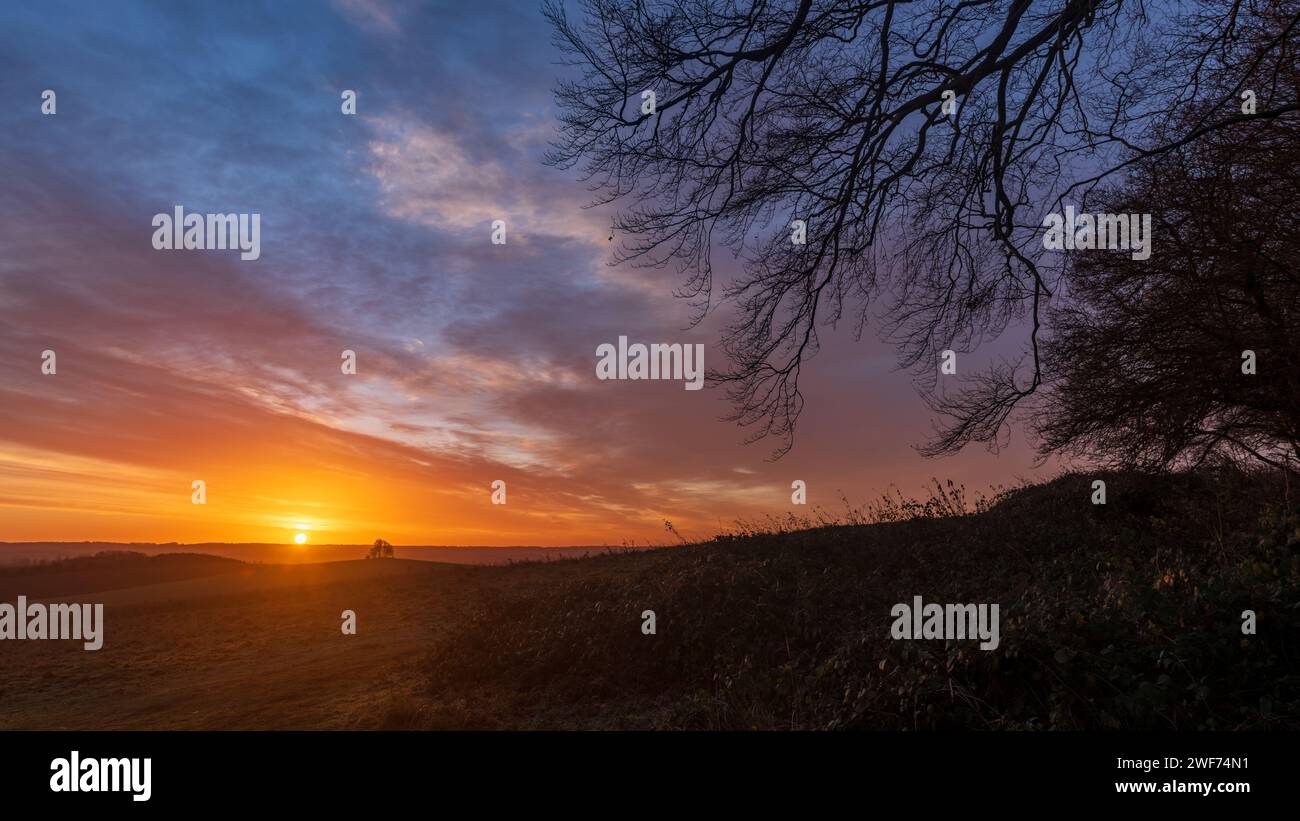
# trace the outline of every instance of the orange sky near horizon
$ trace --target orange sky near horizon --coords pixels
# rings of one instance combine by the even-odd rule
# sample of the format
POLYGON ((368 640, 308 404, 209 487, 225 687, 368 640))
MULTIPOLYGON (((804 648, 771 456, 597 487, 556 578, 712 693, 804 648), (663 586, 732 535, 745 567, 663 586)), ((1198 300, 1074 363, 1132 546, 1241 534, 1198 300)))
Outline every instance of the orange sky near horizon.
MULTIPOLYGON (((398 544, 525 545, 672 543, 662 524, 668 518, 689 538, 708 538, 740 519, 807 511, 790 504, 789 481, 800 477, 809 483, 810 504, 840 510, 842 493, 860 504, 891 483, 918 494, 929 476, 954 476, 983 491, 979 476, 1002 462, 979 450, 937 464, 920 458, 891 430, 907 422, 883 408, 876 415, 882 426, 855 425, 852 406, 831 402, 809 409, 807 446, 775 464, 762 459, 766 451, 735 442, 735 428, 708 417, 671 425, 682 441, 666 434, 644 410, 611 400, 606 410, 632 416, 643 432, 621 462, 596 439, 590 455, 538 448, 515 465, 474 452, 443 452, 353 430, 302 411, 270 406, 245 385, 227 389, 167 367, 64 347, 57 375, 13 374, 0 395, 12 407, 23 406, 21 440, 7 434, 0 449, 0 541, 291 542, 298 531, 309 532, 310 544, 364 544, 381 537, 398 544), (507 505, 492 505, 490 484, 495 478, 507 481, 507 505), (191 481, 206 483, 206 505, 192 504, 191 481), (855 466, 849 453, 887 455, 888 459, 855 466), (709 465, 709 459, 729 453, 735 465, 709 465)), ((643 400, 679 404, 666 390, 639 390, 643 400)), ((319 376, 323 381, 332 363, 326 357, 319 376)))
POLYGON ((168 383, 167 397, 154 396, 152 419, 115 418, 102 408, 93 415, 99 431, 86 430, 76 393, 104 391, 108 386, 78 378, 78 362, 65 356, 57 376, 39 377, 24 394, 28 411, 22 444, 8 442, 0 451, 0 509, 4 510, 3 540, 237 542, 290 542, 298 531, 310 532, 312 543, 367 543, 377 537, 408 544, 567 544, 585 540, 618 543, 634 525, 585 509, 583 502, 600 501, 573 481, 543 492, 537 479, 501 464, 473 466, 395 442, 335 428, 304 415, 273 410, 245 402, 237 393, 213 394, 211 388, 144 366, 94 359, 94 368, 121 374, 134 371, 168 383), (498 477, 507 481, 507 505, 491 505, 490 482, 498 477), (205 504, 193 504, 191 484, 196 478, 205 482, 205 504), (545 508, 537 510, 537 495, 545 494, 545 508))

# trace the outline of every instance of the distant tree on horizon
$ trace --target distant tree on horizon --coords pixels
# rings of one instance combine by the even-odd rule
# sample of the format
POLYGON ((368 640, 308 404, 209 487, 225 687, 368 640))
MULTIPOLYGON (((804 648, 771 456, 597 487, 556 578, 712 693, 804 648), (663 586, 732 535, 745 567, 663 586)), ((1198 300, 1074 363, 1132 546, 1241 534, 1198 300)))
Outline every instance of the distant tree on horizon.
POLYGON ((386 541, 381 539, 376 539, 366 555, 366 559, 394 558, 394 549, 392 545, 386 541))

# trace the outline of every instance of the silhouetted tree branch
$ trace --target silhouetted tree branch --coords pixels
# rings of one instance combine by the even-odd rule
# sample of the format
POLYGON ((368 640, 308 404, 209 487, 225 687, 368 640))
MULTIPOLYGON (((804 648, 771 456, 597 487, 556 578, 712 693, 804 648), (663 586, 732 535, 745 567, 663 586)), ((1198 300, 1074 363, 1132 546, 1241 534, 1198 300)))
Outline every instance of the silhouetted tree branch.
POLYGON ((1297 0, 1171 2, 1120 0, 880 0, 873 2, 690 0, 585 0, 576 20, 556 1, 545 6, 559 44, 577 74, 557 88, 562 132, 548 160, 564 168, 580 164, 599 202, 628 201, 615 223, 627 238, 614 261, 650 265, 676 262, 699 319, 722 298, 735 312, 721 339, 731 367, 710 377, 725 388, 751 438, 777 437, 776 456, 788 451, 804 401, 798 383, 803 363, 819 349, 818 329, 850 317, 859 334, 874 315, 945 423, 923 452, 945 454, 976 440, 995 446, 1012 413, 1044 386, 1042 347, 1048 305, 1057 295, 1064 257, 1043 257, 1041 219, 1063 202, 1085 207, 1095 189, 1144 159, 1295 111, 1300 93, 1278 76, 1279 54, 1294 48, 1297 0), (1012 327, 1025 334, 1020 355, 966 378, 952 395, 937 391, 937 359, 943 349, 967 351, 1012 327), (727 247, 743 259, 743 271, 715 292, 712 252, 727 247), (1255 116, 1243 116, 1238 93, 1249 86, 1259 98, 1255 116), (790 222, 807 221, 807 244, 791 243, 790 222), (656 93, 653 113, 641 111, 643 91, 656 93), (955 111, 944 113, 945 91, 955 95, 955 111))

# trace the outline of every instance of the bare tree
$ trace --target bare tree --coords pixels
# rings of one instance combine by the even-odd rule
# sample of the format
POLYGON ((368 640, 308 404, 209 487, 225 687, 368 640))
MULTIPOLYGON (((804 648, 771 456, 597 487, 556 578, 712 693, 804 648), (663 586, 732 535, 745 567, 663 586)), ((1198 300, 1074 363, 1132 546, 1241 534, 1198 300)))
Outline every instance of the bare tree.
MULTIPOLYGON (((1044 355, 1049 384, 1034 418, 1045 451, 1074 453, 1101 462, 1157 468, 1200 463, 1219 454, 1293 469, 1300 457, 1300 260, 1300 130, 1296 122, 1262 121, 1203 139, 1140 163, 1127 184, 1101 198, 1112 213, 1149 212, 1156 216, 1162 252, 1142 261, 1125 254, 1079 254, 1072 259, 1065 285, 1074 299, 1051 313, 1052 334, 1044 355)), ((1280 68, 1284 81, 1300 86, 1300 60, 1280 68)))
POLYGON ((575 75, 557 88, 563 130, 548 160, 564 168, 580 164, 599 202, 633 199, 615 222, 626 238, 614 261, 658 265, 675 260, 686 280, 680 294, 695 301, 698 320, 722 300, 736 311, 721 340, 732 366, 710 377, 727 388, 737 422, 750 428, 750 441, 773 435, 778 456, 789 449, 803 402, 798 383, 802 364, 818 350, 818 328, 850 318, 859 335, 874 315, 944 422, 923 452, 948 453, 976 440, 995 447, 1013 411, 1045 384, 1042 348, 1048 304, 1059 288, 1063 258, 1043 258, 1041 219, 1068 201, 1087 208, 1088 198, 1136 163, 1251 122, 1286 117, 1300 109, 1300 89, 1279 81, 1277 66, 1294 53, 1299 0, 1201 0, 1192 2, 1115 0, 773 0, 585 0, 576 20, 556 1, 545 8, 575 75), (967 351, 1011 328, 1024 333, 1021 354, 969 379, 953 394, 940 394, 935 380, 940 350, 967 351), (712 252, 727 247, 744 260, 743 273, 715 293, 712 252), (1240 93, 1249 87, 1257 96, 1256 110, 1243 114, 1240 93), (806 222, 807 243, 792 242, 791 221, 806 222), (1242 42, 1258 59, 1241 62, 1242 42))

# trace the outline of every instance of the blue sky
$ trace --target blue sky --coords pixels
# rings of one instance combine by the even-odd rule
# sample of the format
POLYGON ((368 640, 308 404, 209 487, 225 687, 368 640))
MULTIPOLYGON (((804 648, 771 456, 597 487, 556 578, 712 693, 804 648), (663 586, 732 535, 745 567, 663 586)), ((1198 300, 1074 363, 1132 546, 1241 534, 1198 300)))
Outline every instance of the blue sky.
POLYGON ((402 542, 551 544, 656 539, 666 517, 694 536, 707 536, 739 516, 788 512, 790 480, 808 481, 811 501, 837 507, 840 491, 859 501, 895 482, 910 492, 934 474, 982 488, 1029 474, 1030 458, 1020 442, 998 458, 978 450, 930 463, 910 450, 929 431, 925 408, 886 347, 829 331, 805 382, 809 405, 795 451, 775 465, 722 416, 729 410, 719 394, 660 383, 600 383, 593 378, 596 346, 617 339, 705 343, 711 367, 717 324, 687 330, 690 306, 672 297, 676 272, 609 267, 609 211, 583 209, 591 194, 572 175, 540 162, 554 131, 553 85, 561 69, 536 3, 406 3, 351 0, 331 3, 48 3, 6 6, 0 28, 0 220, 0 376, 0 397, 11 411, 0 459, 0 505, 15 514, 0 540, 47 538, 263 539, 308 518, 343 541, 380 528, 402 542), (263 256, 250 264, 233 255, 153 251, 150 218, 179 204, 193 212, 259 212, 263 256), (204 472, 224 476, 241 502, 200 521, 163 499, 204 472), (507 476, 518 489, 506 511, 486 507, 488 482, 507 476), (61 372, 53 388, 32 365, 46 347, 60 351, 61 372), (324 503, 318 497, 334 475, 368 488, 324 503), (338 380, 339 350, 358 351, 358 378, 338 380), (40 92, 48 87, 58 94, 56 116, 40 116, 40 92), (358 116, 339 112, 344 88, 358 91, 358 116), (489 243, 490 222, 507 221, 507 245, 489 243), (180 416, 195 424, 175 429, 160 421, 180 416))

